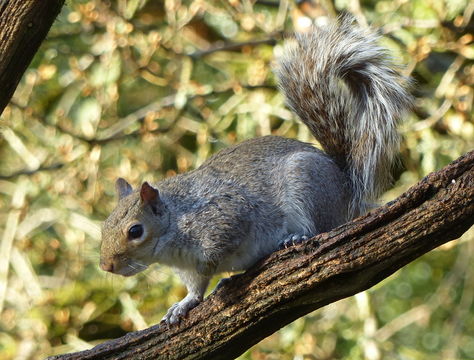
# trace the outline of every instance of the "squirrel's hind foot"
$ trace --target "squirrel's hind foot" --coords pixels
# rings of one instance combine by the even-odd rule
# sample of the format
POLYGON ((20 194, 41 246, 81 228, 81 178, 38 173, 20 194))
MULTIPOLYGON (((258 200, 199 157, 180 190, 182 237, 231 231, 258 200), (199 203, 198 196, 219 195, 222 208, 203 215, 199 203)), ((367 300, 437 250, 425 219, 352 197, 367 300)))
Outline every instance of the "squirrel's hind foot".
POLYGON ((287 248, 294 245, 299 244, 309 239, 312 236, 309 236, 301 234, 289 234, 288 236, 280 241, 279 246, 280 249, 287 248))

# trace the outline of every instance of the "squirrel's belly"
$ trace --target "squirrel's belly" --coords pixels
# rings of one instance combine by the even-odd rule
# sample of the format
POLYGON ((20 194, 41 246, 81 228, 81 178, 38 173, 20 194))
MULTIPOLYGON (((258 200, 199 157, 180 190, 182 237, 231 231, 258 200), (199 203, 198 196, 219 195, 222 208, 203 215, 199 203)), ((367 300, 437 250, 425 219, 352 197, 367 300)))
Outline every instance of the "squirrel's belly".
POLYGON ((276 231, 271 235, 267 234, 254 238, 244 240, 236 251, 225 258, 223 260, 219 265, 217 269, 217 273, 224 272, 242 271, 248 269, 258 261, 279 249, 280 240, 284 237, 283 229, 280 230, 276 231))

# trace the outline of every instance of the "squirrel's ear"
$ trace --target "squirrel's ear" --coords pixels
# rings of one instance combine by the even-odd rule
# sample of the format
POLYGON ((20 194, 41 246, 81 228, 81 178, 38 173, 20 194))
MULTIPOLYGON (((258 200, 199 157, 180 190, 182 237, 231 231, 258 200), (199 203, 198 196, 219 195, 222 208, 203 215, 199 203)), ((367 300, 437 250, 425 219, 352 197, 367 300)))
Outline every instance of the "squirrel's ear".
POLYGON ((153 205, 158 203, 159 199, 159 191, 153 187, 147 182, 144 182, 141 187, 140 192, 140 196, 143 203, 153 205))
POLYGON ((118 178, 116 181, 115 186, 117 194, 118 194, 119 200, 129 195, 133 191, 132 187, 126 180, 122 178, 118 178))

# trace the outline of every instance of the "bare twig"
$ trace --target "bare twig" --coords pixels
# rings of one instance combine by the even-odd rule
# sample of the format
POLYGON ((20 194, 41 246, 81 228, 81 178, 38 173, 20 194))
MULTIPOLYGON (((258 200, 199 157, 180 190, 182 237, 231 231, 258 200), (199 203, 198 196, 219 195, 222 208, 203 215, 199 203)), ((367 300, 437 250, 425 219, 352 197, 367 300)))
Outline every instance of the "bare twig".
POLYGON ((5 175, 1 175, 0 173, 0 180, 9 180, 17 177, 23 175, 31 175, 39 172, 48 171, 52 171, 57 170, 63 167, 65 165, 62 163, 55 163, 55 164, 43 166, 40 166, 35 169, 25 169, 17 171, 11 174, 5 175))
POLYGON ((238 43, 225 44, 221 46, 214 47, 207 50, 197 51, 188 55, 194 59, 201 58, 216 52, 223 51, 238 51, 245 47, 253 47, 261 45, 269 45, 274 46, 279 38, 283 37, 281 32, 280 32, 278 33, 274 33, 271 37, 267 39, 250 41, 238 43))

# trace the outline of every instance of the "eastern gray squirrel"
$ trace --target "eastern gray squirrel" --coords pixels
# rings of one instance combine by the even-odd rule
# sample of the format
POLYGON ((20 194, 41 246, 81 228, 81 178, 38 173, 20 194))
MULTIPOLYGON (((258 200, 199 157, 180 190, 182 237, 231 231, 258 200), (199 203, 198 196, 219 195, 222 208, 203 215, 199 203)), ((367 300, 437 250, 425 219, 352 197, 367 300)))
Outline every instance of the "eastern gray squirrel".
POLYGON ((413 101, 406 89, 409 82, 388 59, 386 51, 377 45, 378 37, 372 31, 354 26, 351 19, 345 18, 322 27, 314 27, 287 43, 275 71, 289 106, 309 128, 322 147, 324 152, 307 143, 275 136, 268 136, 252 139, 220 151, 193 171, 165 179, 152 185, 146 182, 135 190, 121 177, 115 182, 119 200, 117 206, 103 224, 100 266, 103 270, 130 277, 154 263, 160 263, 173 267, 187 287, 187 296, 170 308, 163 319, 169 324, 176 323, 201 301, 211 277, 220 272, 246 270, 261 258, 284 246, 299 242, 319 233, 327 231, 365 212, 390 182, 390 170, 400 142, 396 126, 413 101))

